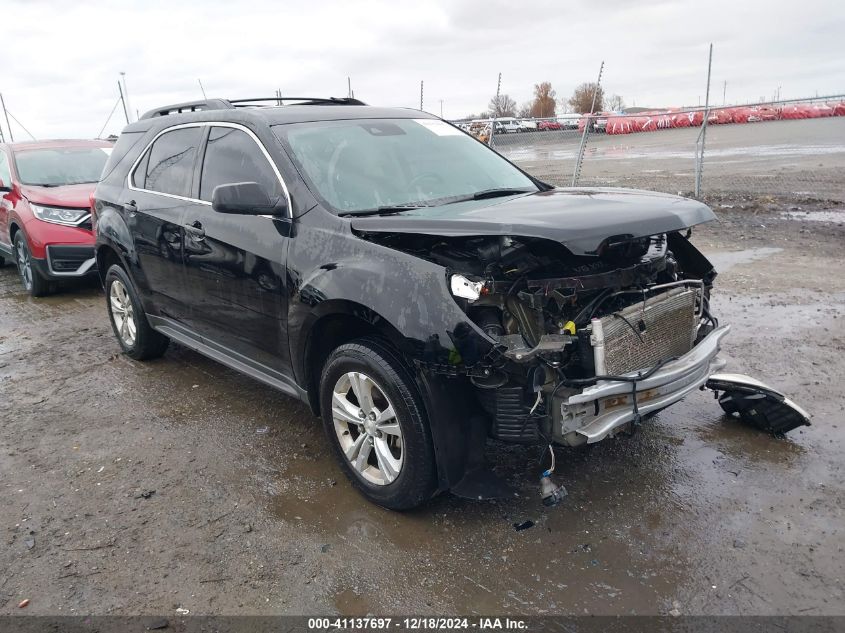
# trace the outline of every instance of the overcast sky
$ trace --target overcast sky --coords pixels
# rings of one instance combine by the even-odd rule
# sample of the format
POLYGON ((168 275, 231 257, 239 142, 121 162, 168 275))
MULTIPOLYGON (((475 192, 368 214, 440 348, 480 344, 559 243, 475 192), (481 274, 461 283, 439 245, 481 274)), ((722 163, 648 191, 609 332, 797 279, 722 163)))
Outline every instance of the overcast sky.
MULTIPOLYGON (((696 105, 704 100, 708 42, 714 43, 712 100, 721 105, 724 80, 729 103, 771 98, 780 85, 782 98, 845 93, 845 13, 839 0, 682 0, 671 2, 636 0, 501 2, 497 0, 469 0, 260 2, 200 0, 125 2, 2 0, 0 87, 9 110, 36 137, 92 137, 101 130, 117 98, 119 73, 125 70, 132 109, 142 112, 159 105, 202 98, 197 79, 201 78, 208 97, 271 97, 277 87, 286 95, 346 96, 348 75, 356 97, 372 104, 419 108, 420 79, 425 81, 424 110, 446 116, 452 119, 483 110, 496 89, 497 73, 502 72, 502 89, 520 104, 530 99, 534 83, 550 80, 559 97, 568 96, 577 84, 594 79, 601 61, 605 61, 603 84, 608 94, 621 94, 628 106, 696 105)), ((125 120, 119 107, 103 135, 119 132, 125 120)), ((17 141, 28 136, 12 121, 17 141)))

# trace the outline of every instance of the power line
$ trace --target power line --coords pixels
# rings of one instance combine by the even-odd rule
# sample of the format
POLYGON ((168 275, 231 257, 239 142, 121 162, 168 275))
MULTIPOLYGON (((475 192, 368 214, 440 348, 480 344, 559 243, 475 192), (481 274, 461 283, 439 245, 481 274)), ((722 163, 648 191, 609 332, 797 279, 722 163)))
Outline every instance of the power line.
POLYGON ((111 111, 102 128, 96 138, 101 138, 103 132, 108 124, 114 113, 117 107, 117 105, 121 103, 122 99, 121 97, 118 97, 111 111))

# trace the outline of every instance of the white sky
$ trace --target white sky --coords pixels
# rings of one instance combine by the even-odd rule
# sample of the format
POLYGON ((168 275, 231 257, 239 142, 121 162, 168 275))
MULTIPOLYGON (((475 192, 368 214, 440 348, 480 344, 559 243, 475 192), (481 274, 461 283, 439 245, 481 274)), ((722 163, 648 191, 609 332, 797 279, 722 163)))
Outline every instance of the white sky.
MULTIPOLYGON (((419 107, 420 80, 425 80, 425 110, 435 113, 455 118, 483 110, 496 90, 497 72, 503 72, 502 89, 520 104, 531 98, 533 83, 550 80, 559 97, 569 96, 578 83, 594 80, 601 59, 606 60, 603 84, 607 94, 621 94, 629 106, 695 105, 704 99, 708 42, 714 43, 712 100, 721 105, 723 81, 727 81, 727 103, 771 98, 780 85, 782 98, 845 93, 845 10, 838 0, 682 0, 671 2, 644 0, 543 0, 524 2, 485 0, 254 2, 203 0, 124 2, 86 2, 82 0, 0 0, 2 54, 0 58, 0 88, 10 111, 37 137, 92 137, 100 131, 117 97, 118 72, 125 71, 133 110, 144 111, 163 104, 202 98, 197 79, 201 78, 208 97, 272 97, 277 87, 286 95, 346 96, 348 75, 357 97, 373 105, 419 107)), ((119 106, 104 133, 118 133, 125 119, 119 106)), ((29 137, 12 121, 17 141, 29 137)))

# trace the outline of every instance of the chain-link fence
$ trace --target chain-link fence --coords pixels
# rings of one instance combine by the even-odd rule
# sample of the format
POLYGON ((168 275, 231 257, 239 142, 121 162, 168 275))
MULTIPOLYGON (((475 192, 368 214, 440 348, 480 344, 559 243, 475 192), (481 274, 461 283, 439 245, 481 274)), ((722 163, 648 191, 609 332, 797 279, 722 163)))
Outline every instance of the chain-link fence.
POLYGON ((551 119, 522 120, 509 124, 510 129, 497 125, 493 139, 495 149, 539 178, 557 185, 571 185, 577 172, 576 185, 630 187, 685 194, 694 193, 697 167, 696 152, 707 117, 706 141, 701 164, 701 196, 717 193, 732 194, 806 196, 845 201, 845 95, 828 97, 712 108, 707 112, 702 108, 630 114, 602 114, 581 117, 568 115, 551 119), (582 165, 577 169, 579 148, 586 125, 588 129, 582 165))

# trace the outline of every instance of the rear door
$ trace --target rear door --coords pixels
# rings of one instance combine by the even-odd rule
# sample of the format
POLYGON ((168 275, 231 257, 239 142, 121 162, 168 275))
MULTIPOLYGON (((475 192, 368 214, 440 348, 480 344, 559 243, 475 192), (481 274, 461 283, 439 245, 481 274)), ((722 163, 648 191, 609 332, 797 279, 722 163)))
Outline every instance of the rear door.
POLYGON ((130 175, 130 185, 124 192, 122 202, 127 223, 133 238, 141 273, 137 281, 141 291, 147 295, 147 306, 153 308, 158 315, 184 324, 189 312, 188 294, 183 269, 183 244, 184 240, 183 219, 190 203, 194 171, 204 128, 195 126, 180 126, 161 133, 142 156, 130 175))
POLYGON ((184 247, 185 274, 192 293, 191 327, 203 337, 204 342, 224 353, 264 371, 270 370, 290 376, 286 321, 286 284, 285 265, 291 226, 291 219, 262 216, 215 213, 210 204, 214 188, 219 185, 241 182, 258 182, 273 199, 287 195, 279 174, 260 142, 247 128, 234 124, 215 123, 210 127, 204 152, 197 174, 198 184, 194 192, 200 201, 189 206, 184 221, 186 228, 184 247))

